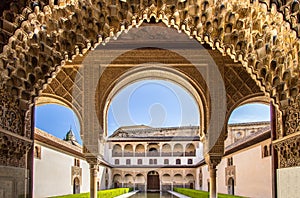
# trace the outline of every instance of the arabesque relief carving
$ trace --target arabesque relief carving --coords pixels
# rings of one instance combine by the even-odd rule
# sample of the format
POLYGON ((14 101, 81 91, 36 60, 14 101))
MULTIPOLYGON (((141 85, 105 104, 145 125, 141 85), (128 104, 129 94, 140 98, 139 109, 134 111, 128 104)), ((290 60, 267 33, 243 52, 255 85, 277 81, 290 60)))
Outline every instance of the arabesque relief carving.
MULTIPOLYGON (((300 88, 299 73, 299 53, 300 49, 299 32, 299 1, 274 1, 266 2, 229 0, 231 1, 177 1, 173 0, 141 1, 70 0, 28 1, 10 2, 5 0, 0 9, 4 10, 0 22, 0 43, 1 47, 0 62, 0 82, 1 92, 0 127, 6 130, 24 136, 24 121, 23 116, 45 85, 57 74, 60 66, 71 62, 78 56, 84 55, 89 49, 94 49, 100 44, 106 44, 111 39, 115 39, 123 32, 141 25, 144 20, 149 21, 152 17, 157 21, 161 20, 166 26, 174 28, 203 43, 209 44, 213 49, 217 49, 224 55, 228 55, 235 61, 240 61, 247 71, 263 91, 267 93, 280 107, 284 120, 279 113, 277 119, 283 121, 282 136, 294 134, 299 132, 299 92, 300 88)), ((285 158, 286 154, 281 152, 280 159, 285 158)), ((215 147, 220 151, 222 147, 215 147)))
POLYGON ((284 168, 289 167, 300 166, 300 137, 299 132, 297 135, 281 141, 274 143, 274 146, 277 151, 279 154, 279 168, 284 168))
POLYGON ((26 166, 26 155, 25 155, 31 147, 33 142, 29 142, 9 135, 8 134, 0 133, 0 165, 7 166, 12 166, 25 168, 26 166))
POLYGON ((300 96, 299 96, 293 101, 294 100, 290 100, 289 105, 284 108, 284 114, 285 118, 284 127, 286 131, 285 130, 285 135, 289 135, 298 132, 300 132, 300 96))
POLYGON ((24 121, 25 126, 24 127, 24 135, 25 137, 30 139, 32 136, 33 131, 32 130, 32 122, 33 116, 32 109, 30 109, 26 112, 25 119, 25 123, 24 121))
POLYGON ((99 44, 108 42, 112 38, 116 38, 123 31, 135 26, 139 26, 144 20, 148 20, 152 17, 187 34, 201 42, 206 42, 223 53, 230 55, 232 59, 241 61, 256 80, 277 102, 288 97, 293 97, 299 93, 298 76, 299 69, 298 62, 299 41, 295 24, 295 18, 298 12, 297 3, 277 3, 278 7, 256 2, 251 2, 230 1, 226 2, 194 1, 176 1, 118 2, 107 2, 102 0, 84 1, 58 1, 59 5, 55 5, 54 1, 50 1, 48 6, 46 2, 30 3, 20 12, 12 5, 10 10, 4 11, 2 19, 2 33, 9 38, 6 42, 1 55, 1 71, 6 75, 4 81, 10 85, 7 91, 15 90, 15 94, 20 98, 31 103, 33 98, 37 96, 40 89, 55 73, 58 66, 70 61, 78 55, 85 54, 87 50, 94 48, 99 44), (284 7, 283 14, 277 11, 284 7), (285 11, 292 9, 292 13, 285 11), (289 76, 289 83, 285 80, 289 76))
POLYGON ((12 132, 19 135, 24 136, 23 126, 23 122, 22 113, 19 108, 18 104, 9 97, 8 93, 4 93, 3 90, 0 90, 0 107, 1 105, 0 112, 0 127, 5 130, 12 132))

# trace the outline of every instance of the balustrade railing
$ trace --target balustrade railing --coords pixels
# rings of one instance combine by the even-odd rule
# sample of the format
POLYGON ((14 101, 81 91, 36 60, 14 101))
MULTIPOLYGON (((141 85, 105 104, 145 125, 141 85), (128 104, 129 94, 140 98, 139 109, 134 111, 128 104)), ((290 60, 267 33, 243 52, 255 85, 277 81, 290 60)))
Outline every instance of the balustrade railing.
POLYGON ((196 155, 195 151, 190 151, 192 152, 185 152, 185 156, 196 156, 196 155))
POLYGON ((134 156, 134 153, 132 152, 124 152, 124 157, 130 157, 134 156))
POLYGON ((135 155, 137 157, 144 157, 145 156, 145 152, 141 152, 143 153, 136 152, 135 155))
POLYGON ((161 156, 172 156, 172 152, 163 152, 162 151, 161 156))
POLYGON ((122 153, 118 152, 113 152, 112 155, 112 157, 122 157, 122 153))
MULTIPOLYGON (((134 155, 134 152, 124 152, 123 156, 126 157, 134 157, 132 156, 139 157, 145 157, 147 154, 147 157, 155 157, 164 156, 162 157, 169 156, 177 156, 175 157, 184 156, 188 156, 188 157, 192 156, 196 156, 196 152, 195 151, 191 151, 191 152, 160 152, 141 152, 136 152, 134 155)), ((112 157, 122 157, 122 153, 118 152, 113 152, 112 155, 112 157)))
POLYGON ((147 152, 147 156, 154 157, 160 156, 160 153, 158 152, 147 152))
POLYGON ((184 153, 182 152, 173 152, 173 156, 183 156, 184 153))

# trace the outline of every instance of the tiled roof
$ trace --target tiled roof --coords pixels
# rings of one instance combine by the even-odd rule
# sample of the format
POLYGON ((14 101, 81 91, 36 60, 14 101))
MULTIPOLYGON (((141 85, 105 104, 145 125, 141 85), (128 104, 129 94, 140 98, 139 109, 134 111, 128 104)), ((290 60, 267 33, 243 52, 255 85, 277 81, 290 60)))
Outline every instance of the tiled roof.
POLYGON ((118 139, 120 140, 142 138, 147 138, 145 139, 154 138, 165 138, 169 139, 175 137, 193 138, 197 136, 199 131, 199 127, 197 126, 192 126, 174 127, 156 128, 148 127, 143 125, 138 127, 134 126, 131 126, 121 127, 114 132, 108 139, 110 140, 114 140, 118 139))
POLYGON ((83 157, 82 148, 82 146, 80 145, 74 145, 67 141, 62 140, 40 129, 36 128, 35 129, 35 141, 38 141, 43 143, 49 146, 51 146, 57 149, 65 151, 71 153, 80 157, 83 157))

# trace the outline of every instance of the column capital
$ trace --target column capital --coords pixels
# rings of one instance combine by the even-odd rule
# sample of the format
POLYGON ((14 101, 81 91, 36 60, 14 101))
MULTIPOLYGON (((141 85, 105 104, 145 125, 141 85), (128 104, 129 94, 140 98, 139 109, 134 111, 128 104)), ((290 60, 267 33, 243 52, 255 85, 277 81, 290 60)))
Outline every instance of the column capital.
POLYGON ((100 165, 102 157, 101 156, 97 156, 91 155, 93 156, 89 155, 85 155, 85 158, 87 162, 91 165, 100 165))
POLYGON ((209 153, 204 156, 205 160, 205 161, 209 167, 209 169, 216 169, 217 165, 221 162, 222 158, 222 155, 211 154, 209 153))

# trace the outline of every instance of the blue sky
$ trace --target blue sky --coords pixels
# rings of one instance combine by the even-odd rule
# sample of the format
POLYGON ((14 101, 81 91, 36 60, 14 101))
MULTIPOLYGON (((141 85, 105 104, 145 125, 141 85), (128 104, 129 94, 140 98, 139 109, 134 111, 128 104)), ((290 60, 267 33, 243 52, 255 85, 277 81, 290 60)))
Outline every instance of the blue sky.
POLYGON ((110 134, 121 126, 140 125, 142 124, 154 127, 169 126, 176 126, 199 125, 199 115, 196 102, 190 94, 178 85, 167 81, 157 80, 146 80, 131 84, 117 94, 112 101, 109 109, 108 120, 108 133, 110 134))
MULTIPOLYGON (((183 126, 192 125, 199 125, 199 115, 196 103, 192 96, 187 91, 175 84, 167 81, 157 80, 144 80, 132 84, 126 87, 117 94, 113 99, 108 112, 108 133, 109 135, 114 131, 121 126, 140 125, 142 124, 154 127, 183 126)), ((63 139, 65 135, 71 128, 81 144, 80 135, 80 126, 75 113, 70 109, 60 105, 50 104, 36 107, 36 113, 35 126, 54 135, 55 136, 63 139)), ((238 108, 233 112, 228 123, 235 123, 261 121, 270 121, 269 107, 266 105, 254 103, 245 105, 238 108)))
POLYGON ((63 139, 68 131, 69 131, 71 128, 74 133, 79 143, 81 143, 80 136, 80 127, 78 119, 74 112, 70 109, 61 105, 52 104, 49 104, 45 105, 37 106, 35 112, 35 127, 36 127, 45 131, 61 139, 63 139))

